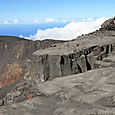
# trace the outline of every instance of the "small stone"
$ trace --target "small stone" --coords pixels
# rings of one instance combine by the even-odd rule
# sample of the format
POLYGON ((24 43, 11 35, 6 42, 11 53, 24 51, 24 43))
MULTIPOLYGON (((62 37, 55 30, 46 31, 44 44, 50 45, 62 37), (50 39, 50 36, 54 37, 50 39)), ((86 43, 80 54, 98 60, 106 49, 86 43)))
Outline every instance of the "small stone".
POLYGON ((4 104, 4 100, 1 100, 0 98, 0 106, 3 106, 4 104))

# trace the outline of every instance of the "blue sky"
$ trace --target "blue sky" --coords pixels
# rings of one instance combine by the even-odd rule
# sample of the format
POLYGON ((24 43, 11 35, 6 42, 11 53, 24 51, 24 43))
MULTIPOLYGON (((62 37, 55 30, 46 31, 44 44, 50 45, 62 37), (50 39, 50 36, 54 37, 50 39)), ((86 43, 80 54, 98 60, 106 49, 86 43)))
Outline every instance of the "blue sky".
POLYGON ((15 20, 15 19, 23 21, 30 20, 44 20, 48 18, 57 19, 61 19, 78 18, 82 18, 103 17, 101 16, 111 17, 115 15, 115 0, 0 0, 0 21, 7 20, 15 20))
POLYGON ((102 23, 109 18, 115 16, 115 0, 0 0, 0 35, 20 36, 20 37, 29 39, 38 40, 49 39, 66 40, 70 40, 75 38, 80 35, 89 33, 94 31, 100 28, 102 23))

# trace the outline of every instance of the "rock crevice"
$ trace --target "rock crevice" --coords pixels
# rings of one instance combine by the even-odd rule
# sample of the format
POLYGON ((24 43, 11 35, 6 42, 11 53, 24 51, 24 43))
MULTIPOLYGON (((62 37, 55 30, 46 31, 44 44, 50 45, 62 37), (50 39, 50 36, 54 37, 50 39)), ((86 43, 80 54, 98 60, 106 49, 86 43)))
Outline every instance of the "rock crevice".
POLYGON ((96 68, 95 63, 95 61, 100 60, 101 60, 113 51, 115 46, 114 44, 107 44, 102 46, 96 45, 86 49, 81 49, 83 50, 79 51, 80 52, 74 51, 74 53, 66 55, 51 55, 46 53, 45 55, 34 55, 32 59, 28 62, 28 67, 30 74, 30 75, 32 78, 42 82, 48 80, 55 79, 53 78, 60 77, 75 74, 82 73, 96 68))

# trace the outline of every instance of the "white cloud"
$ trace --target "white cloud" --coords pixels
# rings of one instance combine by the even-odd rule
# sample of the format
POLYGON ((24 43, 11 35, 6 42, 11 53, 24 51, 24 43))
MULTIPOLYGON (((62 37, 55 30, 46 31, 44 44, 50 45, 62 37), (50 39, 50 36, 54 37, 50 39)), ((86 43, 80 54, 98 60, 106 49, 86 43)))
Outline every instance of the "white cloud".
POLYGON ((36 18, 33 22, 33 24, 39 24, 39 22, 36 18))
POLYGON ((7 19, 6 21, 5 19, 4 24, 10 24, 7 19))
POLYGON ((68 22, 68 20, 64 19, 63 18, 62 22, 68 22))
POLYGON ((92 18, 87 18, 87 21, 92 21, 94 19, 92 18))
POLYGON ((18 36, 21 38, 23 38, 23 35, 18 36))
POLYGON ((84 18, 81 20, 86 21, 87 21, 87 18, 84 18))
POLYGON ((101 18, 99 18, 94 21, 93 19, 93 21, 79 22, 74 22, 76 21, 71 22, 65 26, 61 28, 57 28, 57 27, 50 29, 42 30, 38 30, 36 34, 33 36, 31 35, 30 37, 35 39, 36 40, 52 39, 59 40, 70 40, 75 38, 80 35, 89 33, 94 31, 100 28, 102 23, 109 18, 103 17, 101 18))
POLYGON ((86 21, 93 21, 95 19, 91 18, 84 18, 81 20, 86 21))
POLYGON ((18 19, 15 19, 14 22, 14 24, 18 24, 19 20, 18 22, 18 19))
POLYGON ((59 20, 51 18, 48 18, 44 21, 47 23, 57 22, 59 20))

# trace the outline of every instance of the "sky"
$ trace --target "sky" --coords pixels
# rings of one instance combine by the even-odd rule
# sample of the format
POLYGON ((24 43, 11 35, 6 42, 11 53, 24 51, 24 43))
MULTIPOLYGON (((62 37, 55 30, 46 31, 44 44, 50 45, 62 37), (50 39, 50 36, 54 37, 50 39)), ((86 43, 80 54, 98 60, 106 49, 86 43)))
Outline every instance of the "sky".
POLYGON ((42 40, 48 38, 48 39, 52 38, 56 39, 60 39, 60 38, 65 40, 70 39, 79 35, 88 33, 100 28, 100 25, 106 20, 111 17, 115 17, 115 9, 114 4, 115 6, 115 0, 0 0, 0 35, 14 35, 22 37, 29 39, 33 39, 37 40, 38 39, 42 40), (30 24, 35 25, 37 26, 26 26, 30 24), (13 34, 16 33, 16 29, 18 32, 18 34, 13 34), (22 31, 18 31, 21 27, 22 31), (13 27, 12 30, 8 28, 13 27), (30 29, 32 31, 29 33, 30 29), (66 32, 68 36, 65 35, 66 32), (12 25, 16 25, 17 26, 12 26, 12 25), (83 27, 79 26, 82 25, 83 27), (72 38, 69 37, 72 36, 72 38))
POLYGON ((15 19, 23 21, 26 20, 44 20, 48 18, 58 19, 58 18, 62 19, 62 18, 66 19, 73 18, 85 18, 100 17, 104 16, 111 17, 115 15, 115 9, 114 4, 115 6, 115 0, 0 0, 0 19, 3 20, 15 20, 15 19))

